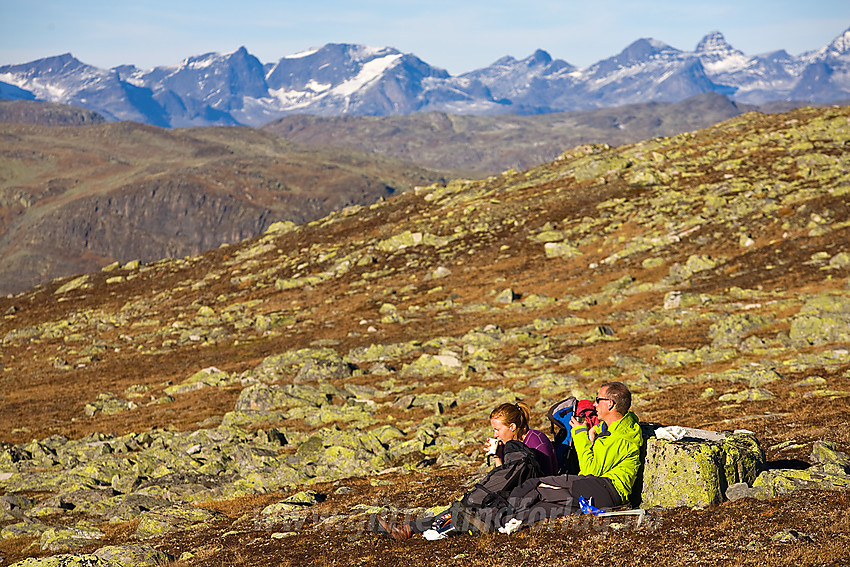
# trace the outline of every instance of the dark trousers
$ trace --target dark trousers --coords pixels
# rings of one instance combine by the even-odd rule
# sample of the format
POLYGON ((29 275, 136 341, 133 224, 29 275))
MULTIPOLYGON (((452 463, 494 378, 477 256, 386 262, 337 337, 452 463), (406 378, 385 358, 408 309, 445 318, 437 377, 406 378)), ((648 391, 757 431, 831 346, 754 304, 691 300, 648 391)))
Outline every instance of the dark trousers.
POLYGON ((508 499, 509 509, 512 509, 511 517, 518 519, 529 526, 536 522, 575 513, 579 510, 579 496, 588 499, 593 498, 593 504, 600 508, 613 508, 623 503, 611 480, 607 478, 588 475, 558 475, 531 479, 517 487, 512 491, 508 499))

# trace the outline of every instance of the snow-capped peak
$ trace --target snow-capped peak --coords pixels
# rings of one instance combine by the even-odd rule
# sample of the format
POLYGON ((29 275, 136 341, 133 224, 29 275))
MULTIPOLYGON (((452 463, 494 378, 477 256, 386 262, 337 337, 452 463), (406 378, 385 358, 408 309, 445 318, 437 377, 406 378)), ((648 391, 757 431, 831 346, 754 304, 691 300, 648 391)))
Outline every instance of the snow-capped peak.
POLYGON ((734 71, 746 67, 750 60, 744 53, 732 47, 726 40, 722 33, 718 31, 713 31, 703 37, 696 47, 695 54, 700 60, 706 70, 710 73, 721 73, 734 71))
POLYGON ((718 31, 712 31, 701 39, 696 48, 696 53, 702 56, 707 56, 719 58, 725 58, 732 54, 739 55, 743 55, 743 52, 735 49, 727 42, 723 34, 718 31))
POLYGON ((813 59, 819 60, 824 58, 841 56, 850 53, 850 27, 839 36, 813 55, 813 59))

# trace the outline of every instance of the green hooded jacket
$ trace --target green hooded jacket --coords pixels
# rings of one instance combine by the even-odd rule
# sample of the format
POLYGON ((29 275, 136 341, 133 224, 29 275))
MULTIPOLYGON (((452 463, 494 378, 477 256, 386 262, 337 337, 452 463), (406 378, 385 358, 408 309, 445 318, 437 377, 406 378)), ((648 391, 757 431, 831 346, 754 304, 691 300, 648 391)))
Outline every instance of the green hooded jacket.
POLYGON ((605 477, 611 479, 623 502, 628 501, 640 467, 640 452, 643 442, 643 438, 637 416, 632 412, 628 412, 625 416, 613 423, 610 428, 605 428, 601 421, 595 428, 597 435, 595 441, 591 446, 587 426, 581 425, 573 429, 572 436, 580 467, 580 474, 605 477))

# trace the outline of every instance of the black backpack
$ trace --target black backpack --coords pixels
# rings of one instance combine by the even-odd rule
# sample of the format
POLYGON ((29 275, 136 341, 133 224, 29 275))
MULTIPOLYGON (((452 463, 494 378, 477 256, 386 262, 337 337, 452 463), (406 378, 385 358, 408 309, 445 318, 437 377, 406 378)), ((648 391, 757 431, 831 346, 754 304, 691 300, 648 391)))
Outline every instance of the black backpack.
POLYGON ((460 500, 465 506, 477 508, 506 505, 508 496, 513 489, 529 479, 544 476, 534 451, 518 440, 511 440, 503 445, 502 465, 495 467, 460 500))
POLYGON ((543 472, 534 451, 518 440, 511 440, 503 445, 502 465, 494 468, 461 499, 452 506, 452 522, 459 531, 475 534, 493 531, 499 526, 498 519, 508 507, 507 499, 513 489, 530 479, 543 476, 543 472))

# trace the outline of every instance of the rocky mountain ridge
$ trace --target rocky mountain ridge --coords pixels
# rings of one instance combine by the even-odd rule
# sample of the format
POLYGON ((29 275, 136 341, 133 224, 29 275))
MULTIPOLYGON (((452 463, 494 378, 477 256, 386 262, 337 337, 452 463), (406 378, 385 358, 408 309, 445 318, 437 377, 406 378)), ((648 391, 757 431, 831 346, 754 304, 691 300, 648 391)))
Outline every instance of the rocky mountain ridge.
POLYGON ((724 96, 714 93, 704 93, 677 103, 648 103, 579 112, 526 116, 509 115, 489 116, 470 116, 429 113, 381 117, 347 116, 328 117, 297 115, 285 117, 268 124, 261 129, 298 143, 359 149, 407 161, 438 170, 454 169, 467 172, 467 176, 483 176, 511 169, 524 170, 554 159, 567 148, 586 143, 604 143, 615 146, 653 137, 676 134, 705 127, 756 108, 735 103, 724 96))
POLYGON ((455 114, 534 114, 573 111, 650 102, 676 102, 698 94, 712 92, 728 95, 740 104, 762 104, 773 101, 827 102, 850 99, 850 88, 845 79, 850 57, 846 47, 849 30, 819 50, 794 56, 782 51, 749 57, 730 46, 720 32, 710 32, 692 52, 682 51, 652 38, 638 39, 616 55, 580 69, 541 50, 522 60, 506 57, 485 68, 454 76, 411 55, 388 47, 376 48, 347 44, 333 44, 283 57, 275 63, 262 63, 243 47, 230 54, 211 53, 190 57, 177 65, 142 70, 127 64, 107 71, 90 66, 67 54, 26 63, 0 66, 0 93, 9 98, 28 98, 76 105, 96 111, 110 120, 131 120, 164 127, 240 124, 258 126, 290 114, 335 115, 395 115, 434 111, 455 114))
POLYGON ((121 266, 51 282, 0 302, 0 420, 7 424, 0 453, 0 553, 5 563, 74 565, 74 561, 106 566, 171 562, 174 566, 434 562, 473 565, 558 563, 569 548, 576 561, 589 562, 620 549, 616 562, 681 566, 692 564, 839 565, 848 562, 848 417, 850 410, 850 212, 848 208, 850 107, 741 115, 711 128, 622 146, 582 145, 532 169, 421 187, 368 206, 352 207, 304 224, 272 224, 262 236, 193 257, 121 266), (644 422, 723 432, 749 430, 765 455, 756 483, 708 507, 658 507, 642 529, 625 522, 596 523, 584 516, 544 523, 537 531, 398 543, 365 530, 371 512, 422 515, 459 497, 486 470, 481 452, 490 410, 501 401, 523 399, 533 408, 534 426, 545 430, 544 410, 567 394, 591 398, 602 382, 621 379, 634 391, 633 408, 644 422))

